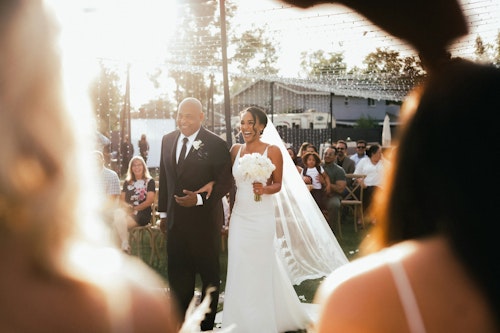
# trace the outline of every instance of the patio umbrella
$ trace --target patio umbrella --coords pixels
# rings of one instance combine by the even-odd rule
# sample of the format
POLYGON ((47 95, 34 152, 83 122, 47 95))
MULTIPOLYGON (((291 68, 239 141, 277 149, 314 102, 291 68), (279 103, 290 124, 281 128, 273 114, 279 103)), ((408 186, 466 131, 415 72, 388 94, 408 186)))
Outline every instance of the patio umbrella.
POLYGON ((382 133, 382 146, 385 147, 390 147, 391 145, 391 136, 390 123, 390 119, 388 115, 386 114, 384 119, 382 133))

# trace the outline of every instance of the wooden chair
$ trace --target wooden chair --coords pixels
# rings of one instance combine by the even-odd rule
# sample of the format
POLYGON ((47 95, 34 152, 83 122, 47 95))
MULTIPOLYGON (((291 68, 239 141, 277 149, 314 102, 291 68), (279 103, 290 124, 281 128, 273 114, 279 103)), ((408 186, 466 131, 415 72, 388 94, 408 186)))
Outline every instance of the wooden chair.
POLYGON ((131 246, 131 254, 137 256, 151 266, 157 265, 162 260, 163 252, 165 249, 165 237, 158 226, 149 223, 148 225, 135 227, 129 230, 129 242, 131 246))
POLYGON ((341 226, 341 219, 343 207, 349 207, 353 210, 354 227, 355 231, 358 231, 357 225, 358 217, 360 218, 363 228, 364 228, 363 201, 363 187, 355 180, 359 178, 365 179, 367 175, 359 174, 346 174, 346 178, 347 184, 346 188, 347 192, 341 200, 341 204, 338 213, 338 224, 339 236, 342 237, 341 226))
POLYGON ((155 260, 159 260, 161 248, 163 245, 164 239, 163 241, 164 236, 156 224, 157 218, 160 215, 157 211, 158 191, 156 191, 155 200, 152 205, 152 214, 150 223, 144 226, 138 226, 129 230, 129 242, 131 245, 132 254, 140 257, 150 265, 152 265, 155 260), (146 245, 147 249, 143 247, 146 245))

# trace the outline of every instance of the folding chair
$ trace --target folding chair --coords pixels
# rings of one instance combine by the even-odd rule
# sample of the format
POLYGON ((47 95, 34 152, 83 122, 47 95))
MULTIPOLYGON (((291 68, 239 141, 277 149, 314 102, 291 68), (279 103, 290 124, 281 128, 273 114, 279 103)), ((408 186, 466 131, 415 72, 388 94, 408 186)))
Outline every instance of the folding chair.
POLYGON ((357 224, 358 218, 358 214, 364 229, 363 201, 363 187, 355 180, 361 178, 363 179, 367 176, 363 174, 346 174, 346 178, 347 184, 346 188, 347 192, 341 200, 341 204, 338 213, 338 224, 339 236, 342 237, 341 226, 341 219, 343 207, 349 207, 353 210, 354 228, 356 232, 358 231, 357 224))

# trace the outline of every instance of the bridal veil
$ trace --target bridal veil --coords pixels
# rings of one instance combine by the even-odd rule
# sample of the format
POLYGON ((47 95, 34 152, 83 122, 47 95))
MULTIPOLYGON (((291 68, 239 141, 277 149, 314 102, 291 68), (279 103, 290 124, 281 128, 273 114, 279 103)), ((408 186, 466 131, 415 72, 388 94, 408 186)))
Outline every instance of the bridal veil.
POLYGON ((274 195, 276 222, 276 249, 282 261, 293 284, 297 285, 306 280, 319 278, 327 276, 335 269, 348 262, 348 260, 330 228, 323 214, 317 205, 299 174, 277 130, 270 119, 269 120, 261 138, 264 142, 278 146, 283 154, 283 175, 281 191, 274 195))

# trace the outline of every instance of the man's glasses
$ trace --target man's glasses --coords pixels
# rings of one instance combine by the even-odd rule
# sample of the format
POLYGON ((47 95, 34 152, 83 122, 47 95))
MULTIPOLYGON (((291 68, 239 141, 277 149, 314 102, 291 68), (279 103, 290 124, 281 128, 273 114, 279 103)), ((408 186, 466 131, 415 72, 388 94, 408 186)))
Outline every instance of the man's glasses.
POLYGON ((337 150, 345 150, 345 148, 337 147, 337 150))
POLYGON ((357 146, 358 149, 364 149, 367 147, 363 146, 357 146))

